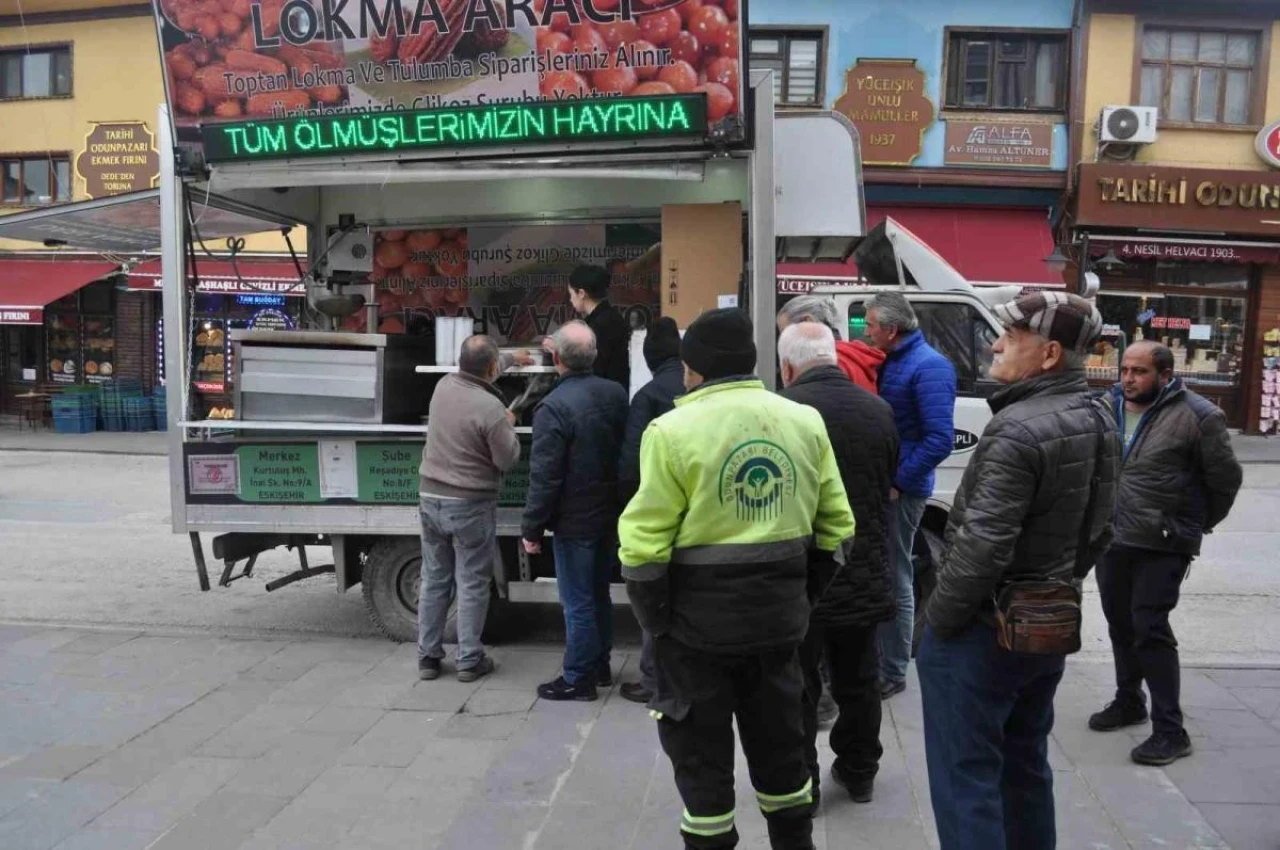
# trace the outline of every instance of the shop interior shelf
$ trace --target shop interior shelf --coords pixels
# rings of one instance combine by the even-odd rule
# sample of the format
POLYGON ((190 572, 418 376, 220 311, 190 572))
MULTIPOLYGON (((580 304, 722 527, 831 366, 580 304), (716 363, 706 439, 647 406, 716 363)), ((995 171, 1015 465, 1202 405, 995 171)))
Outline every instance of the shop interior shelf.
MULTIPOLYGON (((504 376, 510 375, 527 374, 531 375, 538 374, 556 374, 556 368, 552 366, 515 366, 503 372, 504 376)), ((446 365, 418 365, 415 370, 418 374, 444 374, 457 372, 459 367, 446 365)))

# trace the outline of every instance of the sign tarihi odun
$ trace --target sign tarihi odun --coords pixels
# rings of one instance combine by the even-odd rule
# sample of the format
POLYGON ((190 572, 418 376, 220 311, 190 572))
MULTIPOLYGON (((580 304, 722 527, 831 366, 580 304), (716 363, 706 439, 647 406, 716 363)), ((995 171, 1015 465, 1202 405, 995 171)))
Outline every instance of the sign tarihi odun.
POLYGON ((1090 164, 1081 167, 1078 223, 1161 230, 1210 231, 1232 235, 1280 235, 1280 180, 1263 172, 1090 164))
POLYGON ((249 160, 432 148, 450 149, 533 144, 582 140, 628 140, 701 137, 707 129, 706 98, 701 94, 570 101, 545 101, 386 113, 311 117, 204 126, 202 131, 205 154, 208 161, 249 160))
POLYGON ((96 123, 87 135, 84 151, 76 158, 76 171, 85 183, 86 194, 92 199, 153 188, 159 174, 159 156, 153 145, 152 134, 144 123, 138 122, 96 123))
POLYGON ((858 130, 865 165, 910 165, 921 153, 924 133, 935 120, 935 107, 925 94, 926 77, 913 60, 859 59, 846 76, 846 91, 835 101, 834 109, 848 117, 858 130))

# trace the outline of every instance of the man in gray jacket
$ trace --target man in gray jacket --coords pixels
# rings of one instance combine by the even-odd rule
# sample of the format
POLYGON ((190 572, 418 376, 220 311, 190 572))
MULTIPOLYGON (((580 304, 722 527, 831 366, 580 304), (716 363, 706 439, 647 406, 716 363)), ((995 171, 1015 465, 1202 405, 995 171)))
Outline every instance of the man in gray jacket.
POLYGON ((1228 516, 1242 482, 1242 470, 1234 455, 1222 411, 1174 377, 1174 353, 1164 345, 1143 340, 1125 350, 1120 381, 1107 399, 1125 443, 1111 547, 1098 566, 1097 579, 1113 648, 1117 685, 1115 700, 1088 720, 1095 731, 1109 731, 1145 722, 1148 716, 1141 685, 1145 679, 1151 698, 1152 735, 1130 753, 1134 763, 1163 766, 1192 753, 1180 706, 1180 671, 1176 640, 1168 621, 1193 558, 1199 554, 1202 537, 1228 516))
POLYGON ((1031 294, 994 309, 1006 331, 995 344, 991 376, 1004 385, 989 401, 994 413, 964 473, 949 520, 936 588, 925 606, 927 625, 917 657, 931 798, 942 850, 1054 847, 1056 836, 1052 772, 1047 759, 1047 739, 1053 727, 1053 700, 1065 667, 1065 655, 1011 652, 998 645, 992 598, 1010 582, 1027 579, 1069 582, 1084 576, 1109 541, 1119 449, 1114 426, 1090 392, 1082 365, 1083 354, 1102 331, 1102 318, 1092 304, 1077 296, 1052 292, 1031 294))
POLYGON ((421 586, 418 613, 420 679, 438 678, 444 653, 442 645, 449 604, 457 587, 458 680, 469 683, 493 671, 494 663, 485 653, 481 639, 488 607, 495 548, 497 499, 502 474, 514 465, 520 454, 519 440, 514 427, 515 418, 493 385, 502 368, 497 345, 488 336, 474 335, 463 341, 457 373, 442 378, 433 394, 429 411, 429 428, 420 471, 420 512, 422 528, 421 586))

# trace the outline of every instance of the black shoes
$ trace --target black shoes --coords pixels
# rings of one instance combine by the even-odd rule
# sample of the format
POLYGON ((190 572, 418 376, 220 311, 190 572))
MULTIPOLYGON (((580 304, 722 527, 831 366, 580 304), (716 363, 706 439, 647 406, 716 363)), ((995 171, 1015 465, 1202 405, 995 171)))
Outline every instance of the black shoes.
POLYGON ((905 691, 906 687, 905 681, 894 681, 882 680, 880 684, 881 700, 887 700, 896 695, 905 691))
POLYGON ((1131 759, 1137 764, 1153 766, 1165 766, 1181 758, 1191 756, 1193 749, 1189 737, 1184 729, 1174 734, 1156 733, 1132 750, 1131 759))
POLYGON ((1117 730, 1129 726, 1138 725, 1144 723, 1148 720, 1148 711, 1144 705, 1127 701, 1115 700, 1109 704, 1102 710, 1092 715, 1088 721, 1089 728, 1095 731, 1104 732, 1117 730))
POLYGON ((551 682, 539 685, 537 689, 537 694, 541 699, 553 701, 595 701, 598 697, 596 686, 593 682, 586 681, 575 684, 568 683, 561 675, 551 682))
POLYGON ((612 687, 613 683, 612 671, 609 665, 601 665, 598 669, 596 679, 596 683, 598 687, 608 688, 612 687))
POLYGON ((860 803, 868 803, 873 799, 874 778, 854 780, 843 775, 834 765, 831 770, 832 779, 840 786, 846 790, 853 801, 860 803))
POLYGON ((441 659, 431 658, 420 658, 418 664, 420 680, 434 680, 438 678, 441 672, 442 666, 441 659))
POLYGON ((653 695, 650 691, 645 688, 643 684, 639 682, 623 684, 619 690, 620 695, 625 699, 634 703, 647 704, 653 695))
POLYGON ((466 683, 474 682, 482 677, 493 673, 496 668, 492 659, 485 655, 482 660, 472 667, 458 670, 457 675, 458 681, 466 683))

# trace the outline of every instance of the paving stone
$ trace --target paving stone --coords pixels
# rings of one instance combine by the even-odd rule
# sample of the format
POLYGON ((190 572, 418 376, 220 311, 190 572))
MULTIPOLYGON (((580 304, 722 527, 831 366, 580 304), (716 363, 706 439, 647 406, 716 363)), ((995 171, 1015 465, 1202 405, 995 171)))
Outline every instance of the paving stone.
POLYGON ((1225 846, 1220 837, 1163 771, 1131 764, 1127 767, 1083 765, 1079 773, 1088 784, 1093 795, 1101 801, 1127 840, 1134 845, 1188 848, 1216 848, 1225 846))
POLYGON ((399 767, 406 767, 414 761, 426 745, 428 740, 436 735, 444 725, 448 715, 422 712, 388 712, 366 733, 339 757, 339 763, 347 764, 399 767))
POLYGON ((317 704, 293 703, 277 704, 273 703, 261 706, 248 715, 243 717, 204 743, 197 751, 197 755, 230 758, 255 758, 268 752, 286 735, 304 725, 321 707, 317 704))
POLYGON ((1230 710, 1195 708, 1188 708, 1184 710, 1187 728, 1190 734, 1209 738, 1220 746, 1235 747, 1253 746, 1280 747, 1280 730, 1270 725, 1249 710, 1230 710))
POLYGON ((1062 850, 1077 848, 1092 850, 1120 850, 1128 847, 1128 842, 1102 801, 1095 797, 1087 782, 1079 774, 1063 772, 1054 774, 1055 813, 1057 822, 1058 846, 1062 850))
POLYGON ((392 707, 398 710, 440 712, 454 713, 460 710, 484 682, 463 683, 451 678, 443 678, 431 681, 418 681, 408 690, 400 695, 392 707))
POLYGON ((415 686, 417 679, 402 675, 392 679, 370 675, 357 679, 333 698, 331 704, 346 707, 367 707, 387 710, 396 706, 415 686))
POLYGON ((321 706, 330 702, 335 694, 348 685, 352 679, 358 678, 374 666, 374 660, 362 661, 326 661, 318 663, 303 675, 284 686, 276 689, 269 700, 276 704, 297 704, 321 706))
POLYGON ((495 661, 498 670, 485 679, 486 687, 519 690, 535 690, 537 685, 554 679, 560 671, 563 656, 562 652, 553 652, 510 649, 495 649, 490 654, 495 661))
POLYGON ((1234 850, 1275 850, 1280 844, 1280 803, 1269 805, 1228 804, 1201 804, 1198 808, 1234 850))
POLYGON ((52 850, 145 850, 161 833, 155 832, 124 831, 88 828, 76 832, 55 846, 52 850))
POLYGON ((633 710, 605 711, 596 722, 556 800, 570 803, 600 801, 644 801, 653 772, 657 739, 656 725, 641 706, 626 703, 633 710))
POLYGON ((1257 670, 1249 669, 1216 669, 1205 671, 1206 675, 1221 686, 1228 688, 1243 687, 1280 689, 1280 669, 1257 670))
MULTIPOLYGON (((468 828, 460 812, 473 794, 473 785, 467 781, 445 786, 420 786, 399 780, 388 789, 386 799, 373 805, 356 823, 344 839, 343 846, 361 850, 403 850, 408 847, 436 849, 447 831, 455 829, 464 835, 468 828)), ((487 844, 477 841, 471 849, 518 847, 522 845, 487 844)), ((481 817, 494 818, 501 816, 502 812, 494 810, 481 817)))
POLYGON ((277 683, 237 681, 218 688, 175 715, 171 721, 216 731, 223 729, 263 705, 278 689, 277 683))
POLYGON ((51 628, 34 632, 4 645, 3 652, 5 656, 25 656, 31 658, 46 655, 59 648, 75 642, 86 634, 70 629, 51 628))
POLYGON ((358 733, 324 733, 296 732, 285 736, 266 755, 254 760, 236 775, 233 785, 238 792, 280 796, 291 798, 299 794, 359 738, 358 733))
POLYGON ((213 795, 249 764, 246 760, 191 757, 183 759, 148 783, 132 793, 94 821, 95 828, 143 831, 167 829, 189 814, 213 795))
POLYGON ((1194 804, 1213 803, 1273 804, 1280 799, 1280 772, 1276 767, 1280 762, 1280 748, 1231 748, 1221 752, 1202 752, 1176 762, 1164 770, 1194 804))
POLYGON ((1232 693, 1239 701, 1245 705, 1261 719, 1272 721, 1280 718, 1280 689, 1272 688, 1233 688, 1232 693))
POLYGON ((501 715, 490 717, 479 717, 461 714, 448 717, 437 734, 438 737, 483 740, 501 740, 509 738, 523 728, 527 718, 516 715, 501 715))
POLYGON ((331 705, 323 708, 304 723, 300 730, 308 732, 352 732, 363 735, 387 713, 381 709, 337 706, 331 705))
POLYGON ((438 736, 429 741, 414 761, 403 770, 401 780, 426 785, 447 785, 472 782, 483 778, 496 760, 501 756, 506 744, 504 740, 479 740, 442 738, 438 736))
POLYGON ((22 778, 13 778, 5 777, 0 779, 0 819, 11 811, 33 802, 41 795, 56 787, 56 781, 22 778))
POLYGON ((509 742, 507 748, 484 777, 484 800, 495 803, 532 803, 549 804, 556 792, 566 780, 583 748, 592 725, 575 722, 572 717, 538 716, 531 715, 521 730, 509 742))
POLYGON ((67 780, 50 789, 27 805, 12 810, 0 820, 0 846, 8 850, 47 850, 73 834, 119 800, 128 790, 110 784, 67 780))
POLYGON ((271 820, 288 802, 287 798, 225 790, 212 795, 146 850, 189 850, 198 846, 202 850, 237 850, 256 829, 271 820))
POLYGON ((531 843, 527 835, 523 846, 532 850, 557 850, 580 845, 588 835, 591 846, 623 848, 630 847, 635 838, 643 811, 636 805, 627 805, 625 798, 613 803, 579 803, 559 802, 551 809, 547 818, 533 834, 531 843))
POLYGON ((122 632, 102 631, 100 632, 89 632, 73 641, 62 645, 51 651, 51 654, 79 654, 96 655, 104 652, 140 637, 142 633, 138 632, 122 632))
POLYGON ((1181 671, 1180 700, 1183 709, 1240 709, 1244 707, 1234 695, 1231 690, 1203 671, 1193 669, 1181 671))
POLYGON ((22 759, 5 765, 0 770, 0 776, 40 779, 59 780, 69 777, 96 761, 109 751, 104 748, 93 746, 65 745, 55 745, 41 749, 22 759))
POLYGON ((545 805, 493 801, 467 803, 460 811, 438 846, 438 850, 474 850, 481 847, 490 848, 529 847, 550 815, 545 805))
POLYGON ((515 714, 524 715, 528 712, 537 698, 535 693, 526 691, 482 688, 471 695, 461 710, 465 714, 481 717, 515 714))

